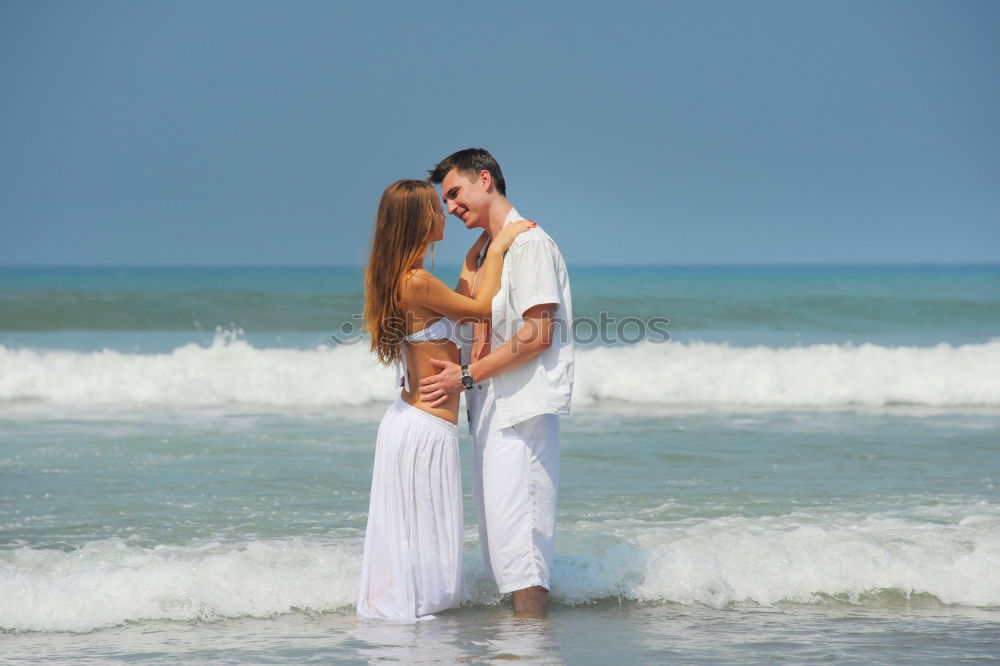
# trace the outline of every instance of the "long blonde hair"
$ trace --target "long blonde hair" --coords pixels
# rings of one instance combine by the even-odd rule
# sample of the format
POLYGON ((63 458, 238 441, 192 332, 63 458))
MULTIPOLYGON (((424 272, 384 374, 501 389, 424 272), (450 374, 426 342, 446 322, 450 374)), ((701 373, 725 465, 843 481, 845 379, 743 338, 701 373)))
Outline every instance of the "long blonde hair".
POLYGON ((440 201, 431 183, 420 180, 400 180, 388 186, 382 194, 375 221, 370 256, 365 275, 364 327, 371 337, 371 349, 380 362, 387 365, 401 358, 401 345, 405 332, 405 313, 401 301, 401 289, 403 277, 426 252, 427 247, 433 238, 435 223, 440 212, 440 201))

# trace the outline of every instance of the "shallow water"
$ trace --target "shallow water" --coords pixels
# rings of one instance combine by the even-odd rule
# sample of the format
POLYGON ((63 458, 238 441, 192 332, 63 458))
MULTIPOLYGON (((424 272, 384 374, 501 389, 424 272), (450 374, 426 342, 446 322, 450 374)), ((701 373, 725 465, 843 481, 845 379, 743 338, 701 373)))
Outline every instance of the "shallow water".
POLYGON ((464 608, 415 625, 361 624, 349 615, 296 613, 261 619, 245 618, 214 622, 150 622, 84 634, 19 634, 0 637, 6 658, 11 663, 358 663, 505 663, 512 661, 579 664, 638 663, 740 664, 785 662, 798 663, 880 664, 993 663, 1000 648, 995 614, 982 611, 913 605, 875 609, 841 605, 760 607, 748 605, 719 609, 677 604, 645 605, 631 603, 600 602, 583 607, 554 606, 546 620, 514 619, 507 608, 464 608))
MULTIPOLYGON (((668 312, 674 323, 691 314, 669 344, 583 345, 578 355, 575 414, 564 421, 557 551, 549 620, 517 621, 483 572, 471 500, 467 493, 463 608, 415 625, 359 624, 353 616, 376 425, 392 395, 391 372, 374 367, 361 345, 331 345, 300 311, 327 287, 348 302, 354 289, 307 271, 252 274, 250 283, 288 329, 217 332, 191 325, 168 330, 137 298, 115 301, 117 275, 73 274, 84 299, 110 299, 114 322, 79 312, 36 330, 10 325, 0 333, 0 652, 8 662, 286 663, 296 661, 489 663, 518 659, 560 663, 761 663, 765 662, 924 663, 995 660, 1000 653, 1000 395, 997 293, 999 270, 735 270, 642 271, 645 313, 668 312), (839 324, 820 316, 832 299, 841 303, 839 324), (910 317, 910 307, 938 309, 944 317, 910 317), (901 299, 911 285, 909 306, 885 308, 886 299, 901 299)), ((203 324, 220 301, 237 308, 247 294, 233 296, 245 274, 168 272, 125 277, 203 324)), ((595 269, 575 282, 580 309, 624 313, 634 306, 613 296, 638 278, 632 269, 595 269)), ((0 291, 17 309, 44 311, 54 285, 68 279, 57 269, 53 274, 3 274, 0 291)), ((461 434, 463 462, 468 465, 468 437, 461 434)))

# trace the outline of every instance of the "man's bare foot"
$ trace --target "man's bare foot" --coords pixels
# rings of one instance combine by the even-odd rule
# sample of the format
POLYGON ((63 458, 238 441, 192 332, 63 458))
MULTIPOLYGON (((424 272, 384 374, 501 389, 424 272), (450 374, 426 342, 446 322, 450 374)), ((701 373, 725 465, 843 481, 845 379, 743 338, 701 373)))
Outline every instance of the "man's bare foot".
POLYGON ((514 608, 515 616, 533 618, 542 618, 546 617, 547 611, 547 602, 548 592, 544 587, 538 586, 535 586, 520 590, 517 590, 512 593, 512 600, 514 608))

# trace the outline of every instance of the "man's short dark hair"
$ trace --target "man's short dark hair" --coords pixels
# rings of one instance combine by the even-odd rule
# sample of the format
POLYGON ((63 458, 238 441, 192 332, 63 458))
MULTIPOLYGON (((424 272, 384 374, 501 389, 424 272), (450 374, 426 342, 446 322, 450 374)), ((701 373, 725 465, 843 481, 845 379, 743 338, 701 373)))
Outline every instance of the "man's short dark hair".
POLYGON ((468 148, 451 154, 440 162, 429 172, 429 180, 435 184, 440 184, 448 173, 453 169, 457 169, 469 178, 475 180, 483 170, 488 171, 491 175, 497 190, 501 195, 506 196, 506 185, 501 169, 495 158, 487 150, 480 148, 468 148))

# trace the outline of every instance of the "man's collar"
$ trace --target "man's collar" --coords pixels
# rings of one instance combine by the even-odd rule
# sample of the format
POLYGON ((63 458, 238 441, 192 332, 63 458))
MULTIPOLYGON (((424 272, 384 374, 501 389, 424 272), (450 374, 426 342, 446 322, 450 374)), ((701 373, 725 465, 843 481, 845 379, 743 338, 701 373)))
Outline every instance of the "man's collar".
POLYGON ((519 220, 524 219, 517 211, 512 205, 510 210, 507 214, 504 221, 504 226, 512 222, 519 220))
MULTIPOLYGON (((504 220, 503 226, 515 221, 523 219, 514 207, 512 205, 504 220)), ((479 253, 477 260, 477 268, 482 265, 489 247, 492 242, 492 238, 490 238, 479 253)))

